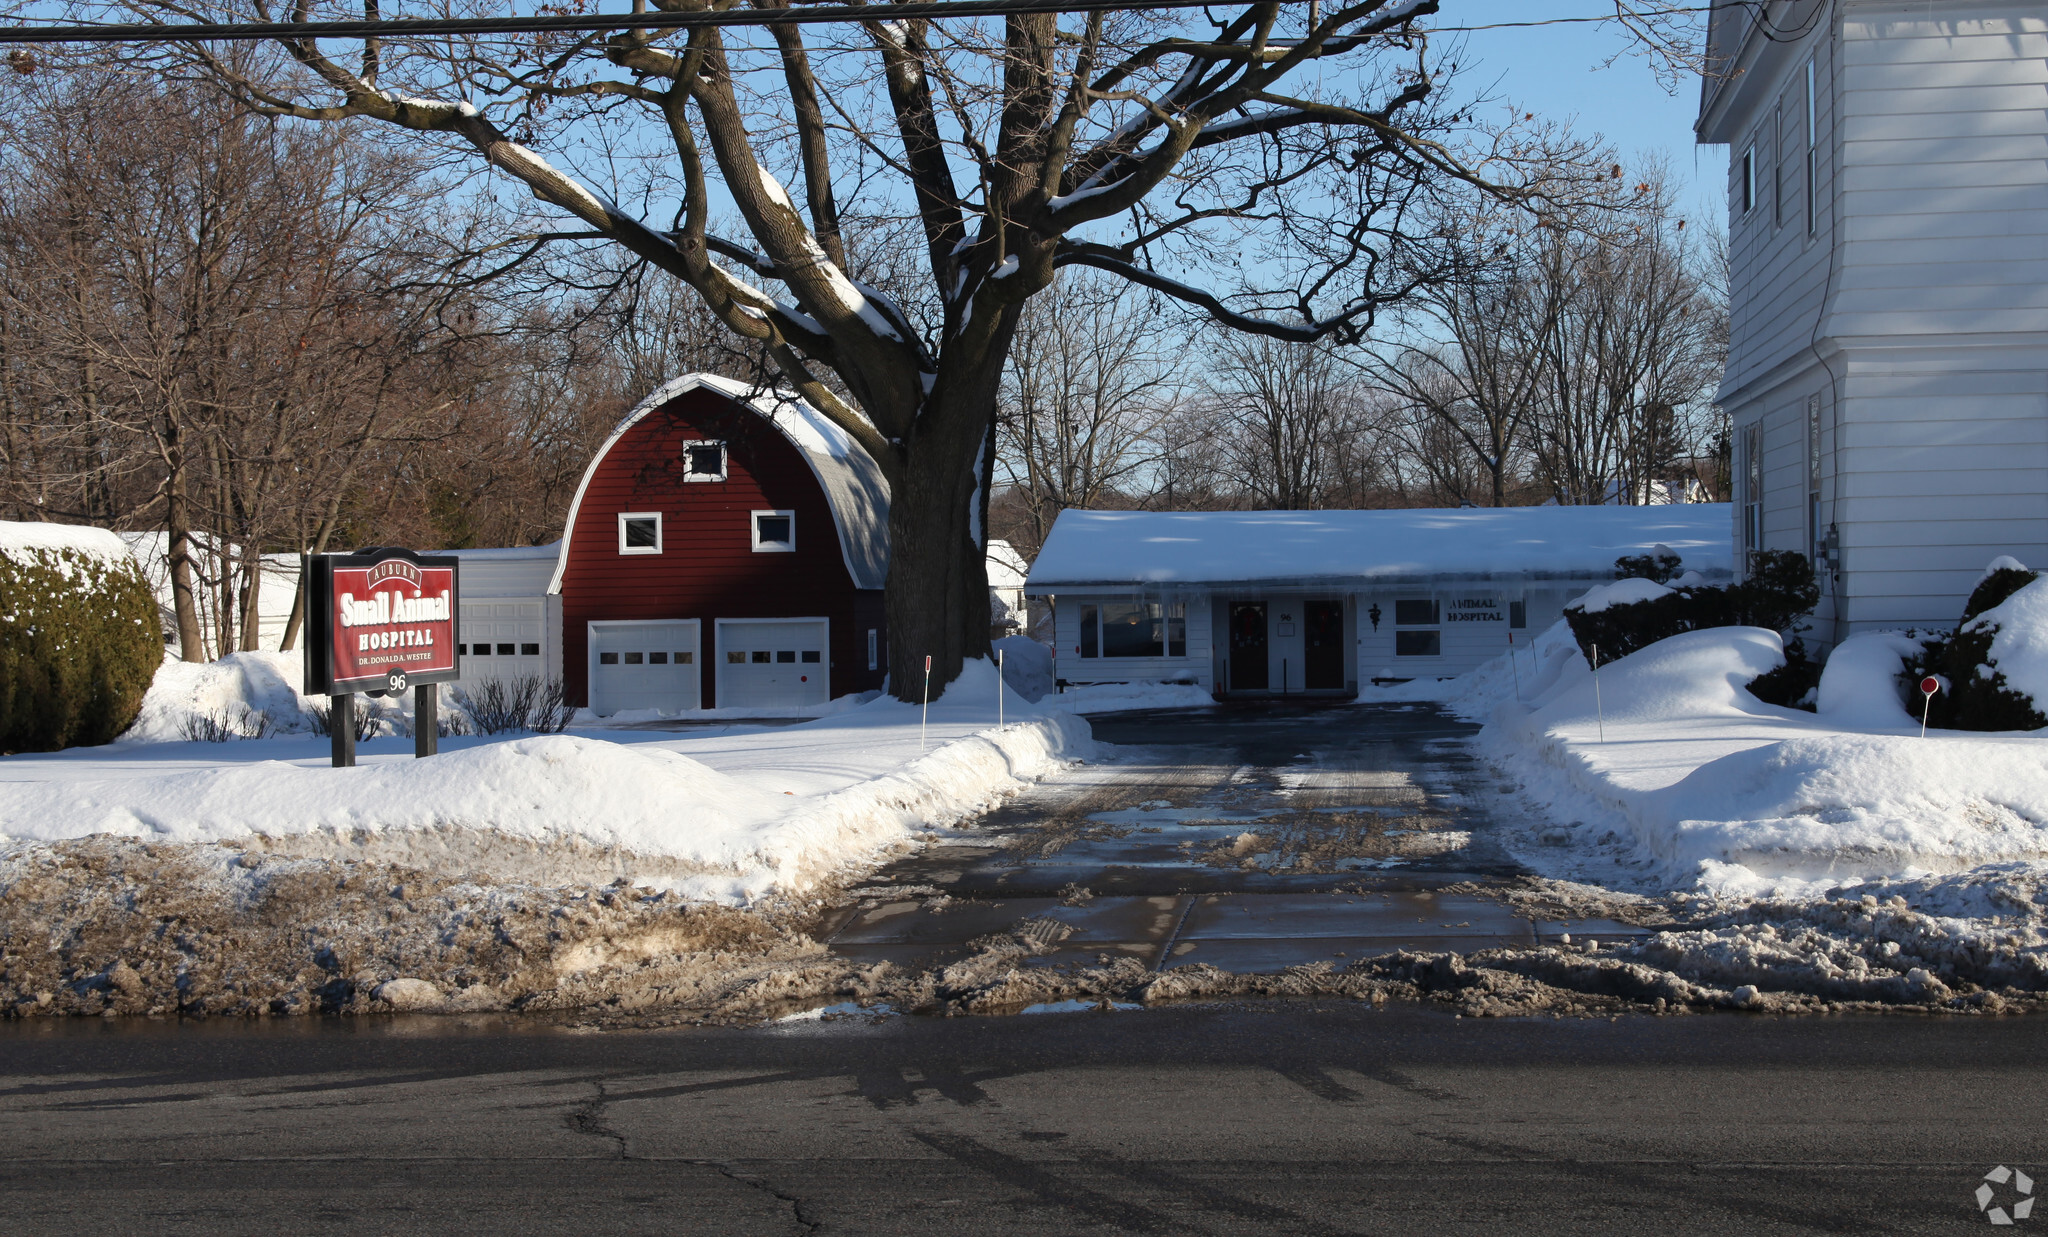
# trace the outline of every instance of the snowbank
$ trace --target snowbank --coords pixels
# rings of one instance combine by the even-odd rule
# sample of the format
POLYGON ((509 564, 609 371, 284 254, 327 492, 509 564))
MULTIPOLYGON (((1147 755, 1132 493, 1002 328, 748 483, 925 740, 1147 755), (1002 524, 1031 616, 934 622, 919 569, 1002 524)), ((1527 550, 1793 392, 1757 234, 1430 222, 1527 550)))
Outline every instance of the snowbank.
MULTIPOLYGON (((650 732, 447 740, 442 755, 413 761, 407 741, 372 741, 355 769, 326 768, 325 743, 303 737, 225 743, 137 744, 0 760, 0 839, 51 841, 103 834, 186 843, 233 841, 291 854, 364 857, 533 880, 611 880, 615 875, 700 898, 739 901, 808 887, 907 840, 920 828, 952 822, 1094 750, 1085 722, 1006 696, 1007 726, 996 728, 996 673, 988 662, 973 662, 926 718, 920 708, 884 698, 801 726, 697 738, 650 732)), ((282 657, 247 653, 206 667, 171 663, 151 734, 174 724, 174 698, 181 689, 226 701, 287 701, 295 696, 282 657)))
POLYGON ((1816 708, 1819 714, 1846 728, 1871 731, 1917 727, 1917 720, 1902 705, 1898 679, 1907 658, 1921 652, 1920 642, 1896 632, 1873 632, 1854 635, 1837 646, 1829 657, 1819 681, 1816 708))
MULTIPOLYGON (((1606 839, 1610 876, 1732 893, 1808 891, 1848 882, 1962 872, 1981 864, 2048 859, 2048 761, 2037 738, 1937 732, 1922 740, 1888 684, 1898 668, 1903 637, 1857 638, 1838 649, 1821 716, 1765 704, 1746 692, 1746 683, 1784 660, 1778 635, 1761 629, 1733 627, 1683 633, 1601 668, 1597 683, 1582 659, 1558 657, 1531 692, 1496 705, 1479 743, 1553 820, 1571 824, 1548 832, 1550 842, 1577 842, 1579 851, 1524 857, 1561 875, 1588 875, 1587 851, 1606 839)), ((1498 687, 1497 666, 1472 675, 1498 687)), ((1464 699, 1484 701, 1476 681, 1464 699)))
POLYGON ((1041 708, 1054 713, 1079 714, 1160 709, 1213 708, 1217 702, 1209 691, 1197 685, 1150 682, 1135 682, 1126 684, 1101 684, 1072 687, 1063 692, 1045 697, 1040 703, 1041 708))
POLYGON ((1650 580, 1641 578, 1626 578, 1607 585, 1597 586, 1569 604, 1567 608, 1579 610, 1587 614, 1600 613, 1613 606, 1638 604, 1671 595, 1674 590, 1650 580))
POLYGON ((1055 667, 1051 648, 1027 636, 1013 635, 993 642, 1001 657, 1005 682, 1024 699, 1036 704, 1054 691, 1055 684, 1055 667))
POLYGON ((218 720, 245 733, 256 733, 260 721, 273 730, 301 729, 309 701, 296 689, 304 674, 299 653, 248 652, 231 654, 214 662, 190 663, 169 656, 158 669, 135 721, 117 743, 157 743, 182 741, 192 736, 194 723, 200 719, 218 720))
POLYGON ((113 562, 125 562, 132 559, 127 546, 118 534, 98 527, 37 522, 0 521, 0 555, 20 560, 30 558, 38 551, 70 551, 113 562))

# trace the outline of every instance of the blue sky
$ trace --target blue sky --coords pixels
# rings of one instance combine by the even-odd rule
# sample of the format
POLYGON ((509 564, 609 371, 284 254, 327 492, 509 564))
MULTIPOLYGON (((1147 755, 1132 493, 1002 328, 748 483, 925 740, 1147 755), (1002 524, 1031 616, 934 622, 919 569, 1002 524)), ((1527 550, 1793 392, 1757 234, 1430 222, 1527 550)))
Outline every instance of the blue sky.
MULTIPOLYGON (((1698 101, 1698 79, 1681 82, 1676 95, 1666 91, 1642 56, 1628 54, 1629 40, 1610 22, 1478 31, 1466 36, 1471 54, 1462 59, 1461 83, 1466 90, 1480 87, 1522 108, 1560 120, 1573 119, 1579 132, 1598 132, 1626 154, 1663 152, 1681 186, 1680 200, 1687 213, 1719 221, 1725 213, 1725 147, 1694 147, 1691 128, 1698 101), (1610 66, 1600 66, 1618 51, 1624 54, 1610 66)), ((1471 26, 1546 18, 1592 16, 1612 12, 1612 0, 1444 0, 1437 21, 1444 26, 1471 26)))

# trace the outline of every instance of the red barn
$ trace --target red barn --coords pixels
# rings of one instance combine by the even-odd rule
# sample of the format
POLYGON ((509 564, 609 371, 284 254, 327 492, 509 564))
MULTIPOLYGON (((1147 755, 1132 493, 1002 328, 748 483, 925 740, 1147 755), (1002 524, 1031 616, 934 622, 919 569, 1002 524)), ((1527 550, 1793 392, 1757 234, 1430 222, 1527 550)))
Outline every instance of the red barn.
POLYGON ((802 706, 881 686, 886 667, 883 593, 887 564, 888 488, 877 464, 847 434, 806 404, 729 379, 695 373, 664 384, 624 418, 589 464, 569 510, 560 556, 548 592, 560 595, 562 677, 569 702, 608 715, 624 710, 802 706))

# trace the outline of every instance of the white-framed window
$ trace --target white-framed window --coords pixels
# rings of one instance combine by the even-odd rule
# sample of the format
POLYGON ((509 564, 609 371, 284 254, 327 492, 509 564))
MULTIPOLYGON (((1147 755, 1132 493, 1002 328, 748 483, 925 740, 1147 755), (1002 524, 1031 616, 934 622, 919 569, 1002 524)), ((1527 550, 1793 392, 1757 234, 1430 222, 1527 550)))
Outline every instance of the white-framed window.
POLYGON ((1741 436, 1743 479, 1743 546, 1746 558, 1762 549, 1763 454, 1760 422, 1753 422, 1743 428, 1741 436))
POLYGON ((1816 61, 1810 58, 1805 67, 1805 174, 1804 179, 1806 224, 1808 237, 1817 236, 1817 106, 1816 61))
POLYGON ((662 514, 658 512, 621 512, 618 516, 618 545, 620 555, 662 554, 663 548, 662 514))
POLYGON ((1437 657, 1442 655, 1441 638, 1441 612, 1438 600, 1431 598, 1397 599, 1395 603, 1395 656, 1400 657, 1437 657))
POLYGON ((1739 180, 1740 213, 1745 217, 1755 208, 1757 197, 1756 157, 1757 153, 1755 145, 1753 141, 1743 152, 1740 159, 1739 180))
POLYGON ((793 552, 795 547, 793 510, 757 510, 752 512, 752 547, 755 552, 793 552))
POLYGON ((1187 657, 1185 603, 1110 602, 1080 606, 1079 656, 1086 658, 1182 658, 1187 657))
POLYGON ((723 482, 727 480, 727 445, 721 441, 687 441, 683 447, 684 482, 723 482))

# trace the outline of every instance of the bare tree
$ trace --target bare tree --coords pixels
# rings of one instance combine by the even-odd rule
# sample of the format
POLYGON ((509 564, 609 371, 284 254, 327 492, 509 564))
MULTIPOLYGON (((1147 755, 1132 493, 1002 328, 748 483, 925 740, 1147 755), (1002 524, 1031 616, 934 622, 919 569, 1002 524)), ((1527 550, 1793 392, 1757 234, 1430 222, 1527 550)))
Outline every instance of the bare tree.
POLYGON ((1215 444, 1210 466, 1254 507, 1269 509, 1315 509, 1325 507, 1345 488, 1342 461, 1367 428, 1365 391, 1354 369, 1325 344, 1298 345, 1256 336, 1223 335, 1216 339, 1203 435, 1215 444))
POLYGON ((1042 544, 1059 512, 1070 507, 1096 507, 1111 499, 1142 499, 1159 449, 1158 433, 1185 392, 1184 366, 1190 334, 1178 314, 1161 330, 1159 299, 1120 279, 1080 269, 1064 272, 1046 292, 1028 302, 1019 317, 999 414, 998 467, 1001 478, 1018 492, 1029 554, 1042 544))
MULTIPOLYGON (((781 382, 829 416, 877 458, 893 489, 888 610, 893 681, 909 685, 917 656, 931 653, 940 684, 987 647, 982 546, 999 387, 1021 308, 1065 266, 1089 266, 1187 303, 1231 329, 1279 341, 1356 340, 1382 307, 1452 272, 1452 253, 1420 221, 1446 186, 1474 184, 1521 195, 1571 171, 1569 162, 1503 142, 1461 155, 1451 141, 1467 118, 1440 100, 1437 66, 1419 26, 1440 0, 1365 0, 1320 12, 1266 2, 1195 17, 1180 13, 1016 14, 998 21, 868 22, 842 33, 775 24, 761 40, 721 28, 455 40, 371 38, 348 63, 311 38, 279 40, 282 64, 221 58, 203 46, 169 46, 157 55, 167 72, 208 74, 256 113, 325 124, 361 119, 451 142, 570 219, 576 235, 615 244, 692 288, 724 328, 761 346, 781 382), (861 245, 862 221, 909 219, 917 236, 919 295, 890 295, 906 273, 900 250, 861 245), (581 133, 600 145, 579 148, 603 183, 551 164, 532 145, 581 133), (745 240, 711 232, 714 176, 743 224, 745 240), (623 204, 635 198, 675 205, 668 227, 623 204), (1194 271, 1237 267, 1237 283, 1198 287, 1194 271)), ((173 21, 272 16, 262 0, 125 0, 77 7, 173 21)), ((1624 0, 1648 31, 1668 4, 1624 0)))

